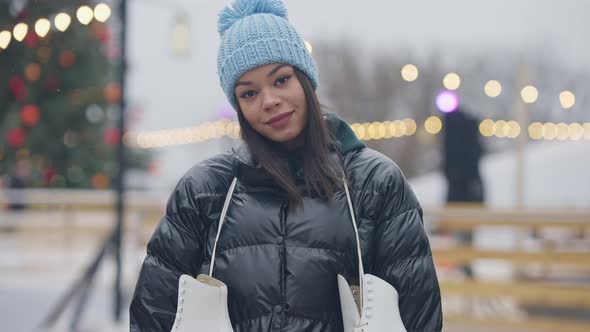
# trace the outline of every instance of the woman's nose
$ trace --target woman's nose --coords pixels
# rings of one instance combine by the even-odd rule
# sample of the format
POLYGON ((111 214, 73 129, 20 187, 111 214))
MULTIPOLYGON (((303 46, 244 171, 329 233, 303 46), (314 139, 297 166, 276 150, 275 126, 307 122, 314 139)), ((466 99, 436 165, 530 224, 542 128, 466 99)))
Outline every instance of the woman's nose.
POLYGON ((280 98, 277 94, 272 91, 268 90, 266 90, 262 92, 263 96, 263 108, 266 109, 270 109, 280 104, 280 98))

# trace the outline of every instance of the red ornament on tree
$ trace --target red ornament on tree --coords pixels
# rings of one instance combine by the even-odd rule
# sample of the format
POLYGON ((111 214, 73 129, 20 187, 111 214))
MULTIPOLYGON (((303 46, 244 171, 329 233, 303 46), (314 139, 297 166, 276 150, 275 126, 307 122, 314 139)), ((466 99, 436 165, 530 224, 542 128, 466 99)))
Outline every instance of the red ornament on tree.
POLYGON ((39 109, 36 105, 32 104, 26 104, 21 110, 20 117, 21 115, 21 120, 23 124, 30 127, 35 126, 38 122, 40 117, 40 113, 39 109))
POLYGON ((13 128, 8 131, 6 136, 7 140, 9 146, 13 148, 18 148, 23 146, 25 142, 26 134, 24 129, 19 127, 20 128, 13 128))
POLYGON ((15 97, 18 102, 23 102, 26 98, 26 89, 24 79, 19 76, 15 75, 10 78, 9 83, 9 88, 11 92, 15 97))
POLYGON ((19 76, 15 75, 11 77, 9 81, 9 87, 11 91, 13 94, 17 94, 18 91, 24 88, 24 79, 19 76))
POLYGON ((40 40, 38 36, 33 29, 30 29, 25 37, 24 42, 27 47, 31 48, 35 48, 39 44, 39 40, 40 40))
POLYGON ((103 92, 104 97, 107 102, 111 104, 115 104, 119 102, 121 100, 122 94, 121 88, 119 84, 116 82, 110 82, 104 87, 103 92))
POLYGON ((120 132, 117 128, 109 127, 111 128, 106 128, 104 132, 104 139, 105 143, 111 146, 114 146, 118 144, 121 137, 120 132))
POLYGON ((54 183, 56 179, 57 172, 56 169, 52 168, 48 168, 43 170, 43 175, 42 173, 43 181, 44 185, 50 185, 54 183))
POLYGON ((104 43, 110 39, 110 32, 107 26, 103 23, 95 22, 92 26, 92 30, 96 39, 104 43))
POLYGON ((106 175, 102 173, 96 173, 92 178, 92 184, 95 189, 103 189, 107 188, 110 184, 110 178, 106 175))
POLYGON ((62 67, 66 69, 67 69, 74 65, 75 61, 76 61, 76 57, 75 53, 69 50, 66 50, 61 53, 59 57, 59 62, 62 67))

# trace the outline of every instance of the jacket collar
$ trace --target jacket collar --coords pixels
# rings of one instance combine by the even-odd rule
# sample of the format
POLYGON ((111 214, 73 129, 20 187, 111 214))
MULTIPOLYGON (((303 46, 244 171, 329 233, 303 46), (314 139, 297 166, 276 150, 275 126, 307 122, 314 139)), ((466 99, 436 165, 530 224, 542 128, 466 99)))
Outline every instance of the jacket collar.
POLYGON ((343 156, 352 151, 364 148, 366 144, 359 140, 350 126, 340 117, 335 113, 330 112, 325 114, 324 117, 328 123, 331 132, 340 146, 339 145, 340 154, 343 156))
POLYGON ((262 166, 258 163, 255 160, 248 146, 244 142, 240 142, 240 144, 236 147, 232 149, 232 152, 236 160, 240 163, 246 166, 248 166, 254 168, 261 168, 262 166))
POLYGON ((234 176, 238 178, 242 182, 259 187, 264 186, 273 186, 273 180, 269 174, 263 170, 262 165, 255 161, 251 152, 247 145, 242 141, 237 147, 233 148, 231 152, 234 158, 233 169, 234 176))

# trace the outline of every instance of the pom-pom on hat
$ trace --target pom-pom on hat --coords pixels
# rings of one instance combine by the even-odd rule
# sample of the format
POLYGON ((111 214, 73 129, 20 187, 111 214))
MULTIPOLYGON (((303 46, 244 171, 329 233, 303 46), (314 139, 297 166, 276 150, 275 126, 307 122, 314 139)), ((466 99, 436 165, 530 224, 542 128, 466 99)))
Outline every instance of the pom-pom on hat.
POLYGON ((221 39, 217 60, 219 77, 221 86, 230 102, 237 111, 239 105, 234 93, 235 84, 241 75, 253 68, 266 64, 277 63, 287 63, 297 68, 307 75, 315 90, 318 84, 316 64, 305 46, 304 41, 299 34, 288 21, 286 8, 282 0, 235 0, 220 12, 218 20, 218 29, 221 39))

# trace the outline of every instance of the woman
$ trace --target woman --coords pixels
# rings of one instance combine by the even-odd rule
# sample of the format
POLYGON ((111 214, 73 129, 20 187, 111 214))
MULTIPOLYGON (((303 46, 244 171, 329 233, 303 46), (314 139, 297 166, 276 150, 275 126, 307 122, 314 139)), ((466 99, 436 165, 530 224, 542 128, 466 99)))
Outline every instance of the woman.
POLYGON ((244 145, 230 152, 213 157, 196 165, 183 176, 169 199, 166 212, 150 241, 130 309, 132 331, 170 331, 175 319, 179 276, 207 274, 221 210, 233 177, 238 179, 218 240, 213 275, 228 286, 228 308, 234 331, 343 331, 336 275, 342 274, 353 283, 358 272, 355 237, 341 175, 345 174, 355 210, 365 272, 373 274, 393 285, 399 292, 401 317, 408 332, 442 331, 440 291, 428 241, 423 228, 421 208, 398 167, 387 157, 368 148, 356 138, 350 127, 334 114, 323 115, 315 91, 317 84, 316 67, 300 36, 286 19, 286 9, 280 0, 238 0, 219 14, 221 41, 218 58, 218 70, 222 88, 237 111, 244 145))

